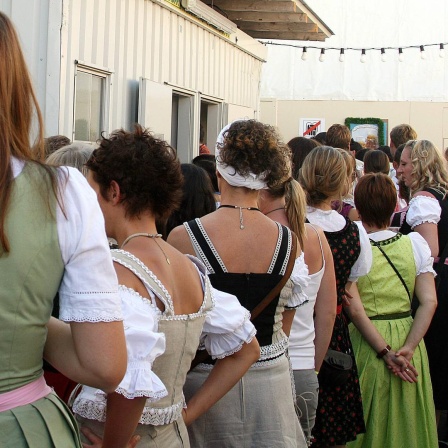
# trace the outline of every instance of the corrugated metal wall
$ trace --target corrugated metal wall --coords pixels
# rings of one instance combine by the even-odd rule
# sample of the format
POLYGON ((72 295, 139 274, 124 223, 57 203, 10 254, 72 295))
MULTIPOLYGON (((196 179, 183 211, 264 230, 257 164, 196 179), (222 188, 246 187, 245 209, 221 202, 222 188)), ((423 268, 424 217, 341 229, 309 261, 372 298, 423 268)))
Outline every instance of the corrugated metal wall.
POLYGON ((23 50, 33 81, 40 106, 44 116, 47 136, 58 133, 60 84, 60 28, 62 8, 62 0, 0 0, 0 10, 10 17, 13 21, 20 38, 23 50))
POLYGON ((150 0, 63 0, 63 8, 61 90, 61 109, 66 112, 61 114, 60 131, 71 137, 73 122, 73 111, 75 60, 107 69, 113 72, 111 89, 110 128, 129 127, 137 120, 138 92, 138 83, 140 76, 159 83, 168 83, 214 97, 222 98, 225 102, 258 110, 259 94, 259 83, 262 61, 241 50, 227 39, 221 37, 183 16, 150 0))

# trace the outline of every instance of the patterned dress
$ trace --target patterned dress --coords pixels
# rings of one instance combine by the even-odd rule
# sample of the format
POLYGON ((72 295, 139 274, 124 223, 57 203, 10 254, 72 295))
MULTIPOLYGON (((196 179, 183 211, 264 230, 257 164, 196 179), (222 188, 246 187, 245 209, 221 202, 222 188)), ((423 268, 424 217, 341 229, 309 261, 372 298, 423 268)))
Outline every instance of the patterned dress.
MULTIPOLYGON (((353 366, 346 384, 340 387, 331 388, 327 386, 321 385, 319 391, 319 400, 315 426, 313 432, 314 438, 313 447, 343 445, 347 442, 356 439, 357 434, 365 432, 365 428, 358 374, 355 362, 353 362, 353 366)), ((331 349, 350 354, 355 361, 350 339, 347 320, 342 310, 342 300, 345 293, 345 286, 349 278, 351 269, 358 258, 361 250, 358 226, 346 218, 346 225, 342 230, 333 232, 324 231, 332 251, 336 276, 337 296, 337 313, 330 345, 331 349)))
MULTIPOLYGON (((409 448, 432 448, 438 446, 434 404, 432 400, 432 389, 425 343, 421 340, 415 350, 411 361, 419 373, 418 383, 408 383, 396 376, 392 375, 383 359, 377 359, 377 354, 354 325, 350 324, 350 334, 356 358, 362 392, 364 416, 367 432, 358 436, 356 440, 348 444, 348 448, 404 447, 409 448)), ((370 273, 358 279, 358 288, 365 311, 376 329, 394 350, 404 345, 413 324, 410 308, 410 300, 412 296, 417 275, 427 272, 432 272, 432 266, 429 247, 421 236, 416 233, 411 236, 405 236, 385 230, 371 234, 372 240, 376 242, 387 255, 399 272, 407 287, 407 291, 400 279, 378 247, 373 247, 373 264, 370 273)))

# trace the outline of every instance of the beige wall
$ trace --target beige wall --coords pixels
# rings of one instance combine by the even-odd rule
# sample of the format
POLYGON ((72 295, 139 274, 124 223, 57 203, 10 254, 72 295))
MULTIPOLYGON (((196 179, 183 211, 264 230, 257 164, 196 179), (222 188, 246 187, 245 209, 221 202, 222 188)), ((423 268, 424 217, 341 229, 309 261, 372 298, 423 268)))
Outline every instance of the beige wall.
POLYGON ((376 102, 354 101, 307 101, 262 99, 260 107, 260 120, 267 123, 277 126, 285 141, 299 135, 299 122, 301 118, 324 118, 327 130, 333 123, 344 123, 346 117, 357 117, 361 118, 370 117, 388 119, 389 130, 396 125, 403 123, 408 123, 417 131, 419 138, 424 138, 432 141, 441 149, 448 146, 448 103, 437 102, 376 102))

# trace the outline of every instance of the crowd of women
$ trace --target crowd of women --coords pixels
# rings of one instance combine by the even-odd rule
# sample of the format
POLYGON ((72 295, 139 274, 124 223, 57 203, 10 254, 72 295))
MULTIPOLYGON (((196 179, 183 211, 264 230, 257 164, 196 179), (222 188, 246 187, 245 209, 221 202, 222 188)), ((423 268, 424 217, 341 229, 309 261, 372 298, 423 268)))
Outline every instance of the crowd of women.
POLYGON ((410 191, 407 208, 399 210, 399 192, 376 155, 367 157, 364 176, 350 151, 350 132, 338 124, 328 129, 326 145, 303 138, 284 144, 274 128, 254 120, 238 120, 224 127, 217 140, 214 156, 200 155, 193 164, 180 165, 174 149, 137 124, 133 131, 118 130, 102 138, 96 149, 68 145, 45 159, 42 119, 14 28, 7 17, 0 13, 0 152, 0 328, 0 443, 6 447, 289 447, 437 447, 436 411, 447 409, 447 336, 442 327, 447 304, 448 178, 445 161, 431 142, 406 138, 395 175, 410 191), (69 407, 47 384, 41 371, 44 357, 55 375, 80 385, 72 394, 69 407), (399 233, 390 227, 395 212, 401 225, 399 233), (35 142, 29 144, 34 124, 38 124, 35 142))

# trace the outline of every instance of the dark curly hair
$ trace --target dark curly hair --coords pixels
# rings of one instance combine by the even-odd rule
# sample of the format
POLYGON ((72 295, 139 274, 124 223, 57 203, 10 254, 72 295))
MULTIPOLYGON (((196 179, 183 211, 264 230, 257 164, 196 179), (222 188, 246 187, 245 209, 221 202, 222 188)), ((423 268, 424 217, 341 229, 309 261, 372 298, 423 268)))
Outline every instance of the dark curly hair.
POLYGON ((113 132, 108 139, 103 137, 98 148, 93 153, 86 165, 93 173, 94 180, 99 184, 101 195, 106 199, 108 189, 112 181, 117 181, 122 195, 122 201, 126 208, 127 214, 132 217, 137 217, 145 211, 150 211, 159 219, 165 218, 179 207, 182 197, 182 189, 183 179, 180 167, 180 163, 173 148, 165 141, 157 139, 147 130, 137 123, 133 132, 127 132, 122 129, 113 132))
POLYGON ((254 120, 243 120, 234 122, 224 134, 224 139, 223 143, 217 147, 220 151, 219 158, 221 162, 232 167, 241 175, 246 176, 251 172, 257 175, 265 173, 265 178, 268 188, 274 188, 290 177, 291 165, 291 153, 289 148, 280 138, 274 127, 254 120))

